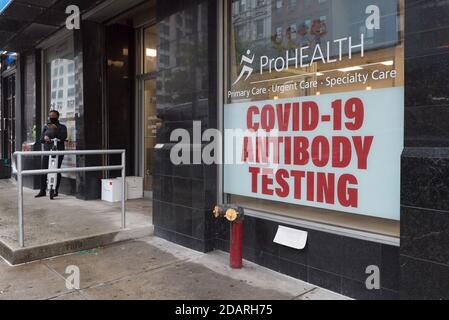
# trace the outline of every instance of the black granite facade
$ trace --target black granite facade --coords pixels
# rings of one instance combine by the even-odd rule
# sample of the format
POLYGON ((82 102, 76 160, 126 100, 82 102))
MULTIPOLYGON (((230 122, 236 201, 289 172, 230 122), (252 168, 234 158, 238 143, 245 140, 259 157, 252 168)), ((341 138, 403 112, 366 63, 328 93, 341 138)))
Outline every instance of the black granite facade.
MULTIPOLYGON (((135 31, 132 26, 117 24, 113 24, 106 27, 105 34, 105 50, 107 65, 105 74, 106 82, 106 112, 105 121, 109 129, 107 133, 108 137, 107 149, 126 149, 126 171, 128 176, 134 175, 134 156, 137 145, 135 138, 135 114, 136 110, 133 92, 135 88, 135 41, 134 37, 135 31), (108 61, 123 63, 123 67, 116 67, 108 61)), ((121 155, 109 155, 109 163, 116 164, 121 163, 121 155)), ((109 172, 109 177, 113 178, 121 176, 120 170, 113 172, 109 172)))
MULTIPOLYGON (((217 55, 216 28, 216 3, 212 1, 176 1, 177 5, 168 5, 165 1, 158 1, 158 21, 157 27, 160 39, 168 40, 168 53, 163 61, 159 56, 157 79, 157 106, 158 118, 162 119, 162 124, 157 134, 157 142, 165 146, 161 149, 155 149, 153 156, 154 169, 153 196, 153 220, 156 235, 190 248, 204 252, 212 251, 214 246, 213 222, 210 212, 217 200, 217 167, 200 164, 190 164, 175 166, 170 160, 170 153, 175 143, 169 140, 171 132, 176 129, 183 128, 190 132, 192 138, 193 121, 201 121, 201 131, 217 127, 217 92, 216 59, 217 55)), ((194 141, 190 141, 191 147, 194 141)))
MULTIPOLYGON (((103 82, 102 81, 103 72, 104 46, 100 45, 91 45, 94 43, 104 43, 104 26, 100 24, 90 21, 83 21, 80 30, 75 30, 74 37, 75 59, 75 86, 76 94, 75 96, 76 104, 80 106, 80 112, 76 120, 77 134, 77 149, 82 150, 97 150, 103 148, 102 137, 103 136, 102 125, 103 118, 102 113, 103 98, 102 93, 103 82)), ((92 200, 101 198, 101 184, 102 172, 87 172, 77 174, 76 185, 76 197, 83 200, 92 200)), ((102 156, 78 156, 77 161, 77 167, 97 166, 102 164, 102 156)))
POLYGON ((407 148, 403 155, 402 176, 401 241, 401 298, 406 299, 449 299, 449 203, 447 199, 449 191, 448 173, 449 167, 449 148, 407 148))
POLYGON ((447 18, 449 11, 449 4, 441 1, 428 1, 406 0, 405 70, 406 93, 405 144, 406 148, 403 154, 402 169, 401 204, 401 278, 400 295, 402 299, 449 299, 449 167, 449 127, 448 123, 449 91, 447 76, 449 69, 449 22, 447 18))
MULTIPOLYGON (((273 270, 356 299, 379 300, 377 299, 390 300, 399 299, 399 248, 387 245, 350 238, 319 231, 306 229, 257 218, 246 216, 244 223, 244 231, 243 254, 245 259, 273 270), (308 232, 308 240, 305 250, 297 250, 276 244, 273 241, 279 226, 284 226, 308 232), (368 290, 365 283, 367 278, 366 268, 371 265, 376 265, 380 268, 381 290, 368 290)), ((216 222, 216 248, 225 251, 229 251, 229 223, 221 220, 216 222)))
POLYGON ((448 116, 449 94, 449 85, 447 81, 447 75, 449 71, 449 22, 447 18, 449 11, 449 4, 437 0, 428 1, 406 0, 405 29, 405 102, 406 111, 405 132, 405 143, 407 148, 434 147, 438 148, 449 147, 449 124, 446 120, 448 116))

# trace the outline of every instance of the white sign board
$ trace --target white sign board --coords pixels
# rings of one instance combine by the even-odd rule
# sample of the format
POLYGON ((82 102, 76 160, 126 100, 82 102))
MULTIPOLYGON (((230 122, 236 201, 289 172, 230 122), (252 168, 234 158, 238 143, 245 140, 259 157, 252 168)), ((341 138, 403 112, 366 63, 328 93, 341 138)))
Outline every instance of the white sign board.
POLYGON ((224 191, 230 194, 340 211, 395 220, 400 219, 400 163, 404 137, 404 96, 403 87, 367 91, 360 91, 317 96, 240 103, 225 105, 224 120, 226 132, 246 131, 231 139, 225 136, 224 191), (229 158, 230 154, 234 157, 233 162, 229 158))

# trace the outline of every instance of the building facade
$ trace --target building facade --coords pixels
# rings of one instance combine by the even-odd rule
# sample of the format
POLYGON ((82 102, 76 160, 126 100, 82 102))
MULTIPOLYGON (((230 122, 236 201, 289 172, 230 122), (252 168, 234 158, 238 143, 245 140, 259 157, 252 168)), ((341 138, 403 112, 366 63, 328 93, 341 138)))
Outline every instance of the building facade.
MULTIPOLYGON (((67 149, 127 149, 127 174, 144 177, 145 196, 152 205, 155 235, 199 251, 229 250, 229 223, 212 218, 212 210, 217 203, 231 203, 245 208, 243 258, 271 269, 357 299, 449 299, 449 268, 448 143, 447 109, 449 98, 446 77, 449 35, 448 1, 376 0, 191 0, 187 1, 129 0, 72 1, 60 0, 13 0, 3 7, 0 17, 1 78, 1 158, 11 162, 14 150, 39 150, 38 137, 51 109, 57 109, 69 130, 67 149), (306 247, 300 251, 274 240, 281 227, 308 232, 306 247), (67 6, 76 5, 81 11, 81 28, 67 29, 67 6), (191 139, 180 144, 188 154, 179 164, 172 160, 179 154, 181 128, 191 139), (211 156, 215 161, 205 161, 204 154, 211 156)), ((111 174, 101 172, 65 175, 61 191, 85 201, 100 198, 101 180, 111 174)), ((119 159, 112 157, 66 157, 63 166, 70 167, 118 163, 119 159)), ((39 188, 37 178, 24 181, 29 188, 39 188)), ((25 163, 26 168, 39 168, 39 158, 25 163)))

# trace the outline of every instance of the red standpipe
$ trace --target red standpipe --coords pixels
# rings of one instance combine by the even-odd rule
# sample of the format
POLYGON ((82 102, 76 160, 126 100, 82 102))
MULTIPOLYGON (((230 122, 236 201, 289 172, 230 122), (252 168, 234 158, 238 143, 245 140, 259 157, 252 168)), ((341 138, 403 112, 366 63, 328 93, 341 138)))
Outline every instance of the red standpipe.
POLYGON ((230 267, 234 269, 240 269, 243 267, 242 258, 242 254, 243 232, 243 219, 239 219, 239 220, 231 223, 230 246, 230 267))

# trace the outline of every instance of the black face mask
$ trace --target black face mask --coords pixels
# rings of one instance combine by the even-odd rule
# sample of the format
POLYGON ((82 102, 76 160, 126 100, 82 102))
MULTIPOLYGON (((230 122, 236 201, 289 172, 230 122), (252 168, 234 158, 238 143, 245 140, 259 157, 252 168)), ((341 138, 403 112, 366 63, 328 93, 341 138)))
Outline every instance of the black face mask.
POLYGON ((49 119, 51 124, 58 124, 58 119, 56 118, 51 118, 49 119))

